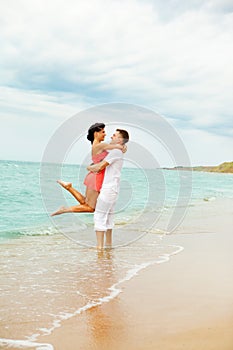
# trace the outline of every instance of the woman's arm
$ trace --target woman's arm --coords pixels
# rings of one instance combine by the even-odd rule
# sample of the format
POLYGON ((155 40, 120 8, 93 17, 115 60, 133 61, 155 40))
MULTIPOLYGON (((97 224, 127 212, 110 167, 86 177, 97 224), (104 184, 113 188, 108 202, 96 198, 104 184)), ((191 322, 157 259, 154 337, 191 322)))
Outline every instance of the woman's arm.
POLYGON ((95 147, 99 149, 97 150, 109 150, 116 149, 123 150, 124 148, 125 147, 119 144, 113 144, 103 143, 103 142, 101 143, 97 146, 95 147))
POLYGON ((124 154, 127 150, 127 146, 125 145, 116 144, 112 144, 104 143, 102 141, 102 143, 96 146, 96 149, 97 147, 98 151, 109 150, 118 149, 122 151, 124 154))

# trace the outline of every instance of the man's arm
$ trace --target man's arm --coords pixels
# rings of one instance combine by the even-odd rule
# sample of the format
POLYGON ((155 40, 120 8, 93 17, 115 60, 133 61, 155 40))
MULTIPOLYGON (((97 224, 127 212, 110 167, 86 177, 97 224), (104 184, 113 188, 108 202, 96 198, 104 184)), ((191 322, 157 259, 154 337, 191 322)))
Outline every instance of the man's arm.
POLYGON ((123 155, 122 151, 118 150, 119 149, 115 149, 108 152, 110 153, 106 156, 107 157, 100 162, 96 164, 90 165, 87 168, 87 170, 93 172, 97 173, 106 168, 106 167, 114 162, 119 159, 122 159, 123 155))
POLYGON ((87 167, 87 170, 92 172, 97 173, 106 168, 109 164, 109 163, 104 160, 102 160, 102 161, 96 164, 90 165, 87 167))

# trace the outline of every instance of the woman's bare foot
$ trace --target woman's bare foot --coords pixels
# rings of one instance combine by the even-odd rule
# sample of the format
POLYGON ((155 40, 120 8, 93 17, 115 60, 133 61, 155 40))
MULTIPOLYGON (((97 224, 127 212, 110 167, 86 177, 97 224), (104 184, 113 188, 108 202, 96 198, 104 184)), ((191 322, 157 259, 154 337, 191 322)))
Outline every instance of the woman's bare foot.
POLYGON ((65 182, 61 180, 57 180, 57 183, 61 185, 63 188, 68 189, 72 187, 72 183, 70 182, 65 182))
POLYGON ((67 208, 63 207, 60 208, 49 216, 54 216, 58 215, 69 212, 67 210, 67 208))

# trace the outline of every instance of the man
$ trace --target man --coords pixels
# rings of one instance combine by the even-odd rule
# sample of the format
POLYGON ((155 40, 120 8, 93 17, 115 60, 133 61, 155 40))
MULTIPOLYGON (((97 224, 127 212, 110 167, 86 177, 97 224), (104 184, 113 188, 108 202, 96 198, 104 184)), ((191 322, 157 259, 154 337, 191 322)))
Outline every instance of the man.
MULTIPOLYGON (((103 161, 95 165, 91 165, 87 168, 89 171, 98 172, 106 168, 105 173, 104 179, 100 193, 98 197, 94 215, 94 224, 96 233, 97 243, 97 249, 103 249, 104 243, 104 234, 106 234, 106 247, 111 247, 112 243, 112 239, 113 217, 114 208, 119 192, 121 171, 123 163, 123 154, 121 150, 115 149, 109 151, 109 153, 103 161)), ((123 145, 127 143, 129 139, 129 135, 127 131, 122 129, 117 129, 111 138, 111 144, 119 144, 123 145)))

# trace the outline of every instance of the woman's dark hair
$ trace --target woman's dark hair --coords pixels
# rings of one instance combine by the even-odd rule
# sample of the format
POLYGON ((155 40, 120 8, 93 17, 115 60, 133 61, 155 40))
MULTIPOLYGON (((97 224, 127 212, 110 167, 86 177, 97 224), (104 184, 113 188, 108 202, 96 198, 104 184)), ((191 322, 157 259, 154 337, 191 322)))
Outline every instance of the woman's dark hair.
POLYGON ((97 132, 98 132, 105 128, 105 124, 101 123, 96 123, 92 125, 88 130, 88 132, 87 139, 93 143, 94 139, 94 133, 97 132))

